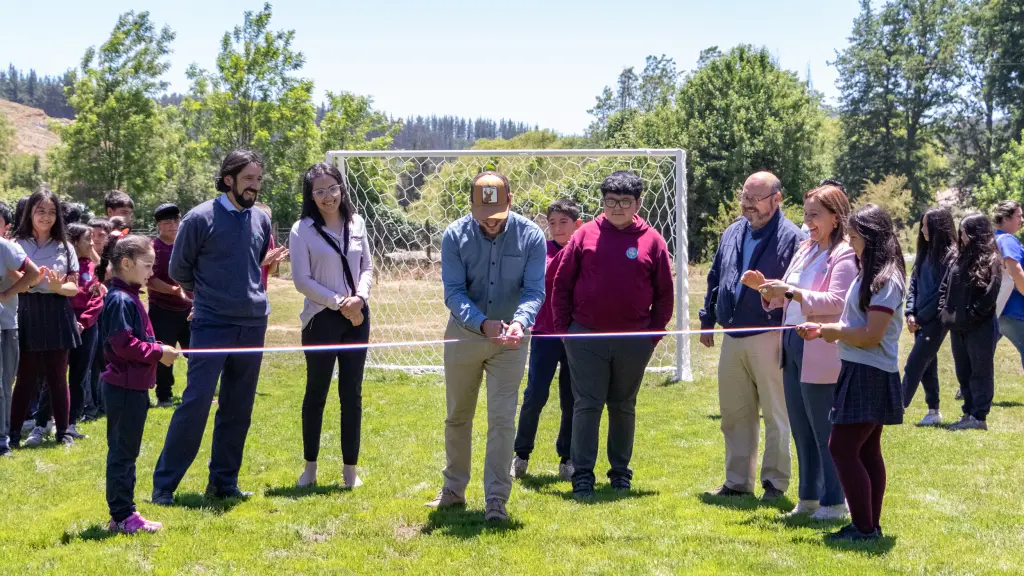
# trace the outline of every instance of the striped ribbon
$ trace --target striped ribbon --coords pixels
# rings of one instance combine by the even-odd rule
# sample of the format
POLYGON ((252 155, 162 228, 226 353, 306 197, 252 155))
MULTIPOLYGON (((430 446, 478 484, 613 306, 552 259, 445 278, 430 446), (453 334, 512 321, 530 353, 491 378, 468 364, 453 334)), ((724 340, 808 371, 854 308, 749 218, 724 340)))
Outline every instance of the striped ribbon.
MULTIPOLYGON (((221 348, 197 348, 179 350, 184 354, 194 355, 205 354, 232 354, 334 351, 425 346, 474 341, 479 341, 480 337, 472 339, 445 339, 418 341, 367 343, 297 346, 221 348)), ((677 330, 625 332, 584 332, 580 333, 531 335, 530 338, 559 338, 566 339, 628 337, 661 337, 679 335, 728 334, 772 332, 793 329, 793 325, 774 327, 723 328, 717 329, 677 330)))

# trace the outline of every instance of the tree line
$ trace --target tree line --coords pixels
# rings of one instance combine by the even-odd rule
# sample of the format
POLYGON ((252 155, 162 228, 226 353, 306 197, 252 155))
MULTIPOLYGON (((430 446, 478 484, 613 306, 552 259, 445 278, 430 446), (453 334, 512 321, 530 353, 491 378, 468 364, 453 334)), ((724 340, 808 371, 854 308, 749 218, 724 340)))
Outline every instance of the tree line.
POLYGON ((65 96, 65 89, 73 85, 76 77, 72 69, 59 76, 40 76, 32 68, 26 73, 16 68, 11 63, 6 71, 0 70, 0 98, 27 106, 42 109, 48 116, 58 118, 74 118, 74 110, 69 104, 65 96))

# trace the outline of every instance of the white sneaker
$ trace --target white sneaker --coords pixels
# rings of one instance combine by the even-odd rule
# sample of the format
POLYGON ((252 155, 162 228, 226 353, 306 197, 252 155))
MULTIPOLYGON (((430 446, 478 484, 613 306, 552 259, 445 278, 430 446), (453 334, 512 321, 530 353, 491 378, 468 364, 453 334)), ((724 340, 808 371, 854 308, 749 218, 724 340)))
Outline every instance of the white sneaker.
POLYGON ((46 434, 46 429, 37 426, 32 429, 32 431, 24 442, 25 446, 34 447, 41 445, 46 434))
POLYGON ((566 481, 571 482, 575 469, 573 464, 571 460, 569 460, 564 463, 559 463, 558 473, 559 477, 566 481))
POLYGON ((45 431, 45 436, 52 436, 56 433, 55 423, 52 417, 48 422, 45 431))
POLYGON ((511 477, 516 479, 524 477, 526 475, 528 467, 528 460, 522 459, 515 455, 512 461, 510 472, 511 477))
POLYGON ((786 514, 787 517, 793 517, 801 515, 808 515, 812 514, 818 510, 820 506, 818 500, 800 500, 797 505, 793 510, 786 514))
POLYGON ((827 521, 845 519, 849 514, 847 506, 845 503, 829 506, 821 506, 809 517, 813 520, 823 520, 827 521))
POLYGON ((88 437, 77 429, 77 425, 71 424, 73 425, 69 425, 66 431, 66 434, 69 435, 76 440, 87 439, 88 437))
POLYGON ((927 413, 917 425, 921 427, 928 426, 937 426, 942 424, 942 413, 937 409, 929 409, 927 413))

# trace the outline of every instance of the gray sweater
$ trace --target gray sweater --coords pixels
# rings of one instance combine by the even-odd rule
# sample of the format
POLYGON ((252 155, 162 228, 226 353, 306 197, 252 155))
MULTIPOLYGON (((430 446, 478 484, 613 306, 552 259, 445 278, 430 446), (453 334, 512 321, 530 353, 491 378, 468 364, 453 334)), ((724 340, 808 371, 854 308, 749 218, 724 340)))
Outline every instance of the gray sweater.
POLYGON ((265 325, 271 309, 261 279, 261 264, 269 248, 271 229, 269 218, 262 210, 250 209, 239 212, 228 210, 223 200, 215 199, 201 204, 189 211, 182 220, 173 247, 169 264, 169 275, 185 289, 194 292, 194 320, 206 320, 219 323, 250 326, 265 325))

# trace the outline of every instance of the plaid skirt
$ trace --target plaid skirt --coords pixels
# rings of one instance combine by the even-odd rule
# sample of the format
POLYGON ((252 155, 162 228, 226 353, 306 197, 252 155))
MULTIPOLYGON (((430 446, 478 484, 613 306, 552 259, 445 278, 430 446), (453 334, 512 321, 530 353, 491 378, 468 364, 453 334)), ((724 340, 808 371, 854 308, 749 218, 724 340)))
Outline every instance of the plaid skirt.
POLYGON ((864 364, 843 360, 830 418, 834 424, 847 424, 870 423, 885 425, 902 424, 904 412, 902 384, 898 373, 886 371, 864 364))
POLYGON ((20 345, 22 351, 70 350, 81 345, 81 337, 77 328, 77 322, 69 297, 50 293, 24 293, 19 296, 18 316, 20 345))

